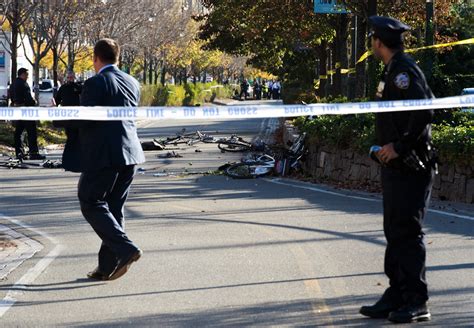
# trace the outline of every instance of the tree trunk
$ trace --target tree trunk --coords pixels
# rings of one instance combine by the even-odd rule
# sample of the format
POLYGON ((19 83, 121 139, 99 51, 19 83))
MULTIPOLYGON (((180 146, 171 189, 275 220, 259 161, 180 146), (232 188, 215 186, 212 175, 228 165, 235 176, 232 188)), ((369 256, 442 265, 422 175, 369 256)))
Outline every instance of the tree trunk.
POLYGON ((54 89, 54 94, 56 93, 58 85, 58 72, 59 60, 58 51, 56 47, 54 47, 50 50, 52 50, 53 58, 53 71, 54 89))
POLYGON ((153 72, 154 60, 151 58, 150 57, 148 69, 148 73, 149 83, 150 85, 153 84, 153 72))
MULTIPOLYGON (((365 53, 366 49, 366 39, 367 23, 364 17, 358 15, 357 24, 357 60, 365 53)), ((356 98, 364 98, 366 95, 366 73, 365 69, 366 65, 366 60, 356 65, 356 90, 355 94, 356 98)))
POLYGON ((40 65, 40 61, 39 56, 35 56, 34 65, 33 70, 34 68, 34 90, 35 98, 39 104, 39 77, 40 65))
POLYGON ((18 50, 17 52, 18 40, 18 27, 15 23, 15 25, 12 25, 11 30, 12 30, 11 39, 11 80, 12 84, 13 82, 17 76, 17 69, 18 71, 17 62, 17 58, 18 50))
POLYGON ((319 87, 317 92, 318 96, 322 98, 326 96, 327 74, 327 41, 323 40, 319 46, 317 51, 319 55, 319 83, 320 81, 319 87))
POLYGON ((143 71, 143 84, 147 85, 147 60, 146 56, 144 56, 143 71))
POLYGON ((74 65, 75 57, 74 46, 73 46, 70 41, 68 44, 68 71, 74 71, 74 65))
POLYGON ((184 84, 187 84, 188 80, 188 72, 186 67, 184 68, 183 68, 182 72, 183 80, 184 84))
POLYGON ((176 69, 173 71, 173 81, 176 86, 178 78, 178 73, 176 69))
POLYGON ((164 86, 166 81, 166 66, 164 62, 163 61, 161 72, 161 85, 164 86))
POLYGON ((355 98, 356 88, 356 84, 355 63, 357 60, 357 20, 360 19, 357 15, 353 15, 351 21, 351 58, 348 66, 351 72, 348 76, 348 96, 351 100, 355 98), (354 71, 351 70, 354 69, 354 71))
POLYGON ((348 67, 347 51, 348 29, 348 14, 341 14, 337 16, 336 33, 336 37, 334 43, 333 52, 335 64, 334 66, 335 70, 334 79, 333 77, 334 84, 332 90, 332 94, 335 96, 343 95, 347 95, 347 75, 341 73, 341 69, 348 67))
MULTIPOLYGON (((376 90, 377 86, 377 63, 373 55, 368 58, 368 72, 367 93, 367 97, 372 100, 375 99, 376 90)), ((368 5, 368 17, 373 15, 377 15, 377 0, 369 0, 368 5)), ((368 48, 370 49, 372 45, 368 44, 368 48)), ((368 43, 372 42, 368 39, 368 43)))

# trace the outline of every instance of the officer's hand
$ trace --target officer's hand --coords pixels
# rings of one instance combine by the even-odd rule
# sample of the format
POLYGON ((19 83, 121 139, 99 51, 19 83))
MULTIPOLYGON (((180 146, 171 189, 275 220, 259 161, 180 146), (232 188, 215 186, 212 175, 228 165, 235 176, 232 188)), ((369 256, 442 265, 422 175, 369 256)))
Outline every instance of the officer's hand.
POLYGON ((387 163, 392 160, 398 157, 399 157, 399 155, 394 149, 393 143, 389 143, 389 144, 384 145, 380 151, 378 153, 378 157, 385 163, 387 163))

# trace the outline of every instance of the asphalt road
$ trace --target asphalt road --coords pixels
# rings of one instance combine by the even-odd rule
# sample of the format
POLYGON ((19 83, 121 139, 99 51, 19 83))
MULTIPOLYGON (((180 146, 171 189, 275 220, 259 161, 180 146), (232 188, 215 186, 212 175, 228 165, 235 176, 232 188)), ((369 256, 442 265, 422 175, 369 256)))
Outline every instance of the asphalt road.
MULTIPOLYGON (((59 326, 88 327, 195 327, 264 326, 326 326, 377 327, 391 325, 384 320, 367 320, 357 313, 361 305, 373 303, 388 285, 383 273, 383 239, 380 196, 333 189, 329 187, 276 179, 233 180, 221 175, 198 173, 214 171, 221 164, 238 159, 239 155, 219 153, 215 145, 199 145, 175 149, 182 157, 160 158, 165 152, 147 152, 147 162, 135 179, 126 209, 128 235, 144 250, 144 255, 121 280, 110 282, 95 282, 85 279, 85 274, 95 267, 100 240, 81 216, 76 195, 78 175, 53 169, 0 170, 0 223, 41 243, 44 247, 0 282, 0 327, 36 327, 59 326)), ((426 224, 428 259, 428 274, 433 320, 422 326, 447 327, 474 327, 474 230, 473 207, 467 206, 464 213, 429 213, 426 224)), ((242 120, 230 122, 140 122, 140 136, 144 139, 173 134, 185 126, 187 131, 203 130, 219 136, 237 133, 249 139, 270 134, 276 122, 272 120, 242 120)))

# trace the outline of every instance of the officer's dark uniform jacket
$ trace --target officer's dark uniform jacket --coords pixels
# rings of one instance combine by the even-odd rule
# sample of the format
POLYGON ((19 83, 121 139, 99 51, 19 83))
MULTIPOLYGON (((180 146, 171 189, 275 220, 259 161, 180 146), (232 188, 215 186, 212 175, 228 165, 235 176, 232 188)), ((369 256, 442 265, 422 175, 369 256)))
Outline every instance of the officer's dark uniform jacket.
MULTIPOLYGON (((407 166, 404 160, 408 156, 416 155, 423 163, 428 171, 432 166, 431 131, 431 123, 433 116, 433 110, 417 110, 415 111, 398 111, 376 114, 376 132, 378 144, 383 145, 393 142, 395 151, 399 154, 399 157, 391 161, 388 166, 394 168, 413 171, 413 168, 407 166)), ((383 79, 380 83, 377 92, 377 98, 384 101, 393 100, 405 100, 426 99, 435 98, 429 87, 423 74, 412 58, 401 51, 394 55, 391 61, 385 68, 383 74, 383 79)))
POLYGON ((60 87, 55 97, 55 101, 57 105, 66 106, 80 106, 80 98, 82 87, 79 83, 73 82, 68 82, 60 87))
POLYGON ((15 106, 34 106, 36 103, 31 94, 31 90, 27 82, 21 78, 17 78, 11 87, 11 98, 15 106))

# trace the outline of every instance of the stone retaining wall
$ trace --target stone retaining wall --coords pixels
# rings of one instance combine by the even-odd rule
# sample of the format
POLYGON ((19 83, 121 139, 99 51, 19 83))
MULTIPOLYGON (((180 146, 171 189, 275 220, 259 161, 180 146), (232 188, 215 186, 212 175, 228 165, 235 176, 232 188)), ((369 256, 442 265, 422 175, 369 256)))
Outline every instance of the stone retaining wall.
MULTIPOLYGON (((327 147, 308 144, 308 155, 303 167, 307 174, 318 179, 323 180, 346 184, 351 182, 355 184, 370 185, 375 189, 380 188, 380 166, 369 158, 367 154, 360 154, 351 150, 340 150, 327 147)), ((438 175, 436 175, 432 193, 433 197, 443 200, 462 202, 471 204, 474 203, 474 163, 469 166, 453 165, 440 165, 438 175)), ((293 127, 286 125, 284 136, 285 141, 293 139, 296 133, 293 127)))
MULTIPOLYGON (((330 150, 326 148, 313 145, 308 145, 309 152, 304 167, 308 174, 317 178, 326 179, 337 182, 346 182, 350 181, 372 185, 375 187, 380 187, 380 166, 374 162, 366 155, 362 155, 350 150, 330 150)), ((474 187, 473 166, 466 167, 455 165, 440 165, 438 175, 436 175, 432 193, 433 197, 438 199, 470 203, 474 203, 474 187)))

